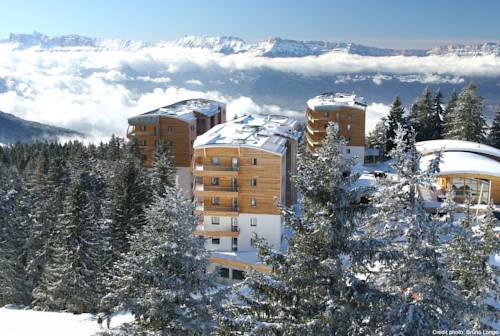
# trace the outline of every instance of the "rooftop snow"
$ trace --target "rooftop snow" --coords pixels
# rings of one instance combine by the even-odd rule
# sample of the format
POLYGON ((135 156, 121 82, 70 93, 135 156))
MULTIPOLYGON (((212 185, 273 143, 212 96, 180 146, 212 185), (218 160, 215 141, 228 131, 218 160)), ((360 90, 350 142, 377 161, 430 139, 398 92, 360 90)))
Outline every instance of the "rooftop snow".
POLYGON ((203 99, 190 99, 188 100, 180 101, 173 104, 158 108, 152 111, 135 116, 128 119, 129 124, 142 122, 146 123, 151 122, 159 117, 163 116, 176 118, 188 122, 196 120, 195 112, 203 115, 209 117, 216 115, 219 111, 219 108, 225 106, 223 103, 211 100, 203 99))
POLYGON ((447 152, 453 151, 462 152, 470 152, 489 155, 500 158, 500 150, 490 146, 473 142, 457 140, 452 140, 445 139, 441 140, 432 140, 420 142, 416 143, 416 147, 418 151, 425 155, 431 153, 438 151, 447 152))
POLYGON ((325 93, 308 100, 307 103, 308 107, 312 110, 318 111, 319 110, 328 110, 337 109, 342 106, 354 107, 362 110, 366 110, 366 104, 363 97, 358 97, 354 94, 338 93, 325 93))
POLYGON ((208 146, 220 146, 253 147, 276 153, 283 153, 286 147, 287 138, 298 139, 298 132, 295 130, 297 125, 297 120, 283 116, 275 115, 254 114, 247 115, 214 127, 202 135, 198 136, 194 143, 194 148, 208 146))
MULTIPOLYGON (((436 175, 461 174, 482 174, 491 176, 500 177, 500 162, 488 157, 478 154, 467 152, 456 152, 452 151, 442 153, 441 163, 439 164, 440 172, 436 175)), ((432 159, 436 157, 435 153, 421 157, 420 166, 423 169, 427 169, 432 159)))

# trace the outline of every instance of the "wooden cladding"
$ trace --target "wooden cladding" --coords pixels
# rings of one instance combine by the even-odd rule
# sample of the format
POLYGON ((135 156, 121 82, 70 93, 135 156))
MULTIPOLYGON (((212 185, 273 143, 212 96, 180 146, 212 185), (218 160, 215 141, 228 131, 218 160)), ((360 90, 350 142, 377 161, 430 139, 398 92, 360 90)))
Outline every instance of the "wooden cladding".
MULTIPOLYGON (((247 148, 217 147, 195 149, 193 160, 193 167, 197 182, 208 188, 212 187, 210 195, 219 197, 219 206, 224 207, 237 206, 239 213, 273 214, 278 214, 277 204, 281 199, 281 193, 286 191, 281 189, 281 169, 282 159, 281 155, 273 154, 257 149, 247 148), (212 177, 217 177, 221 192, 217 192, 212 186, 212 177), (230 196, 227 188, 236 187, 238 191, 230 196), (218 159, 219 166, 213 166, 214 157, 218 159), (197 170, 196 166, 204 168, 197 170), (257 158, 256 166, 254 163, 257 158)), ((198 202, 202 201, 205 207, 210 205, 211 200, 206 191, 197 191, 195 186, 193 191, 198 202)))
POLYGON ((317 146, 316 143, 320 143, 324 138, 326 134, 325 130, 329 122, 333 122, 337 124, 339 128, 339 135, 345 138, 348 146, 364 146, 365 142, 365 112, 357 108, 342 106, 337 109, 329 111, 327 110, 315 111, 308 108, 306 111, 306 117, 307 121, 306 134, 308 141, 308 146, 310 150, 314 150, 317 146))
POLYGON ((158 123, 143 125, 132 125, 134 129, 126 134, 129 139, 135 137, 140 150, 144 158, 144 164, 147 168, 152 166, 152 157, 155 146, 161 141, 170 144, 174 162, 177 167, 190 167, 193 150, 192 146, 194 141, 198 135, 203 133, 212 127, 225 121, 225 109, 221 109, 221 112, 212 117, 208 118, 200 114, 195 113, 196 116, 203 116, 203 118, 198 119, 188 122, 174 117, 164 116, 160 116, 158 123))

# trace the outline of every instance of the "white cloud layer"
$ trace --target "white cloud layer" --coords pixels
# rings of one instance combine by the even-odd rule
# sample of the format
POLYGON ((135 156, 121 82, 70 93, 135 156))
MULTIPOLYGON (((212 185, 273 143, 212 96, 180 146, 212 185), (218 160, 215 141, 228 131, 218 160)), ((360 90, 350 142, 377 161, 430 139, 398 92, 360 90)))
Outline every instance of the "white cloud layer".
MULTIPOLYGON (((366 73, 377 73, 371 79, 378 85, 394 77, 400 80, 434 83, 444 80, 451 83, 460 83, 460 76, 478 75, 491 77, 500 76, 500 57, 486 56, 472 58, 448 56, 410 57, 370 57, 342 54, 329 54, 316 57, 294 58, 269 58, 238 54, 226 56, 201 50, 174 48, 153 48, 134 51, 60 51, 12 50, 2 45, 0 52, 0 110, 28 119, 70 128, 86 133, 97 139, 109 137, 113 133, 124 136, 128 117, 183 99, 201 97, 220 100, 228 103, 229 117, 247 112, 267 112, 303 118, 303 112, 284 109, 276 105, 258 105, 251 98, 237 95, 233 97, 219 91, 203 91, 203 78, 198 79, 190 77, 184 78, 181 83, 188 84, 191 90, 171 83, 176 76, 187 73, 191 76, 202 68, 206 74, 224 72, 231 74, 235 71, 267 68, 309 76, 329 74, 339 74, 338 82, 356 81, 366 73)), ((378 119, 389 111, 386 105, 373 103, 368 107, 367 130, 372 129, 378 119)), ((228 76, 229 85, 238 85, 238 80, 228 76)), ((205 83, 211 82, 210 77, 205 83)))

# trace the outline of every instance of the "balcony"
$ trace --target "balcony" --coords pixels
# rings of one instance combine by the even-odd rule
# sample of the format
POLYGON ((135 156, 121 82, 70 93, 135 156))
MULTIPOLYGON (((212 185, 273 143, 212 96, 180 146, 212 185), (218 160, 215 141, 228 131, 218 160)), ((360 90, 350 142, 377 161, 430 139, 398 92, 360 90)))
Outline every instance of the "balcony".
POLYGON ((313 134, 326 133, 326 128, 322 127, 324 128, 314 128, 309 125, 307 125, 307 129, 310 134, 313 134))
POLYGON ((195 164, 193 170, 194 176, 206 176, 210 177, 229 176, 234 177, 238 176, 239 170, 239 166, 229 166, 213 165, 209 165, 195 164))
POLYGON ((197 215, 203 215, 212 216, 210 215, 219 216, 237 216, 239 213, 239 208, 237 207, 227 207, 216 205, 211 205, 197 204, 195 208, 194 213, 197 215))
POLYGON ((196 183, 193 189, 195 196, 206 197, 218 196, 223 197, 238 197, 238 186, 228 186, 208 185, 200 184, 196 183))
POLYGON ((206 237, 238 237, 239 235, 239 228, 232 227, 231 231, 215 230, 205 230, 203 225, 202 227, 200 224, 194 232, 194 235, 206 237))

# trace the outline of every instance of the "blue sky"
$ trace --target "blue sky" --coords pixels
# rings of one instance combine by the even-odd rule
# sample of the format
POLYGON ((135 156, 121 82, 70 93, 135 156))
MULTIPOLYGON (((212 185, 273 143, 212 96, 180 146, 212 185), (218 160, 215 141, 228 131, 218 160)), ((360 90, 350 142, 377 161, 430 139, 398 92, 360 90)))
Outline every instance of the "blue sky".
POLYGON ((46 0, 42 1, 18 0, 0 0, 0 38, 6 38, 10 32, 27 33, 37 31, 50 35, 58 35, 74 33, 96 37, 105 37, 153 41, 173 39, 188 35, 231 35, 241 37, 248 41, 256 41, 276 36, 297 39, 311 39, 360 42, 370 45, 407 48, 433 46, 449 42, 499 41, 500 37, 500 1, 496 0, 309 0, 145 0, 100 0, 72 1, 46 0))

